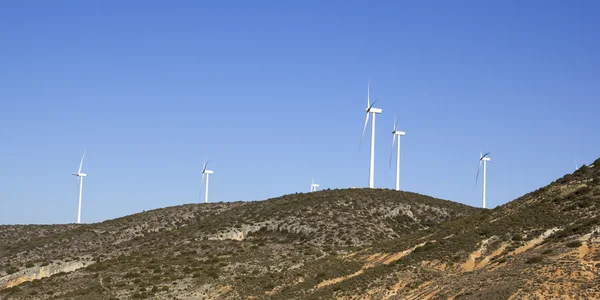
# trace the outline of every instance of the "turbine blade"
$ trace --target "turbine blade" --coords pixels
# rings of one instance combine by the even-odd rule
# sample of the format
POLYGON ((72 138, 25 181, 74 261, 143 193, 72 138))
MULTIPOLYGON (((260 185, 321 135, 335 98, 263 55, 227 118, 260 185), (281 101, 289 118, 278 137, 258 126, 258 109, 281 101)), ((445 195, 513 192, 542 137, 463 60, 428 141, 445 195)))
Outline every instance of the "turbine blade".
POLYGON ((314 180, 315 174, 313 173, 311 184, 311 185, 314 184, 314 180))
POLYGON ((376 100, 368 107, 367 112, 370 112, 370 110, 378 100, 376 100))
POLYGON ((85 150, 84 151, 80 164, 78 171, 78 175, 80 172, 81 174, 82 166, 84 159, 87 149, 85 150))
POLYGON ((369 119, 369 112, 367 112, 366 115, 366 117, 362 133, 360 142, 359 147, 359 152, 361 147, 361 146, 364 136, 367 126, 369 119))
POLYGON ((479 163, 479 165, 476 177, 476 185, 477 187, 478 178, 479 172, 480 174, 481 162, 482 162, 480 158, 479 163))
POLYGON ((397 129, 397 128, 399 121, 400 118, 398 117, 395 123, 394 130, 395 132, 397 129))
POLYGON ((488 152, 486 153, 482 156, 481 156, 480 160, 487 156, 487 155, 491 153, 492 152, 488 152))
POLYGON ((393 134, 393 139, 390 153, 389 164, 390 169, 391 169, 391 165, 392 161, 393 151, 395 143, 396 136, 397 135, 393 134))
POLYGON ((367 107, 370 107, 370 79, 369 77, 368 86, 368 96, 367 100, 368 102, 367 107))

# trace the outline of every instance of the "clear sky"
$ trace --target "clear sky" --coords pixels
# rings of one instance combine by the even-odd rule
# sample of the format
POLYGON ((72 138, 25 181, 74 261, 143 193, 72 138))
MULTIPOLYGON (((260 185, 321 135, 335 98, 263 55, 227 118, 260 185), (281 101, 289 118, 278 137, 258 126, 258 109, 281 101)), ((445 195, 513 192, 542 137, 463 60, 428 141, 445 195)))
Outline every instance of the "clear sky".
POLYGON ((375 187, 394 187, 394 171, 388 167, 394 113, 400 116, 400 129, 408 133, 402 140, 401 189, 477 206, 481 200, 481 183, 475 187, 479 150, 492 151, 488 169, 488 207, 496 207, 575 170, 575 161, 588 164, 600 156, 599 122, 600 94, 600 1, 358 1, 310 1, 5 1, 0 4, 0 224, 76 222, 77 209, 77 169, 82 152, 87 149, 83 195, 82 222, 96 222, 155 208, 198 202, 203 156, 211 159, 210 201, 260 200, 294 192, 307 192, 313 172, 322 189, 368 185, 370 128, 360 152, 358 147, 364 119, 368 77, 372 80, 371 92, 384 112, 377 117, 375 187))

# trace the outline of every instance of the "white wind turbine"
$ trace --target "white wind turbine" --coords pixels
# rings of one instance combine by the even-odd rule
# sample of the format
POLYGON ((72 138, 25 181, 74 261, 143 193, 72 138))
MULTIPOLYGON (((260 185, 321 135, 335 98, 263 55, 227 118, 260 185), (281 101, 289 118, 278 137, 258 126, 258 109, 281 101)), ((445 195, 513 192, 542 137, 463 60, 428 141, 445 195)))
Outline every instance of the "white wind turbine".
POLYGON ((315 178, 314 173, 313 175, 310 187, 310 192, 315 192, 319 186, 319 184, 315 184, 314 181, 314 176, 315 178))
POLYGON ((77 221, 78 225, 80 223, 82 198, 82 191, 83 177, 87 176, 87 174, 81 172, 82 168, 83 161, 85 156, 86 151, 85 149, 80 163, 80 165, 77 173, 71 174, 78 177, 79 186, 78 191, 79 196, 78 197, 78 210, 77 221))
POLYGON ((482 155, 482 153, 480 150, 479 165, 479 166, 476 179, 476 183, 478 182, 477 181, 482 162, 483 162, 483 182, 482 203, 482 208, 486 208, 486 168, 487 162, 491 160, 489 157, 485 157, 491 152, 487 152, 486 154, 482 155))
POLYGON ((360 146, 364 137, 364 135, 369 119, 369 114, 372 113, 371 134, 371 145, 370 157, 369 180, 369 188, 374 188, 374 162, 375 140, 375 118, 376 114, 382 113, 382 109, 372 107, 378 101, 374 101, 371 105, 370 100, 370 80, 369 78, 368 87, 368 92, 366 113, 366 117, 362 134, 361 138, 361 142, 359 145, 359 152, 360 150, 360 146))
POLYGON ((202 177, 201 186, 204 181, 205 175, 206 175, 205 197, 205 203, 208 203, 208 199, 209 183, 209 175, 213 174, 214 172, 211 170, 206 169, 208 162, 207 163, 206 158, 205 156, 204 163, 202 173, 202 177))
POLYGON ((399 117, 396 121, 396 116, 394 116, 394 126, 392 134, 393 134, 393 138, 390 155, 390 159, 389 163, 391 168, 392 156, 392 154, 395 142, 396 141, 396 137, 398 137, 397 153, 396 160, 396 173, 395 190, 399 191, 400 190, 399 186, 400 180, 400 137, 405 135, 406 133, 402 131, 397 131, 397 126, 399 121, 399 117))
POLYGON ((575 160, 575 171, 577 171, 579 169, 576 159, 575 160))

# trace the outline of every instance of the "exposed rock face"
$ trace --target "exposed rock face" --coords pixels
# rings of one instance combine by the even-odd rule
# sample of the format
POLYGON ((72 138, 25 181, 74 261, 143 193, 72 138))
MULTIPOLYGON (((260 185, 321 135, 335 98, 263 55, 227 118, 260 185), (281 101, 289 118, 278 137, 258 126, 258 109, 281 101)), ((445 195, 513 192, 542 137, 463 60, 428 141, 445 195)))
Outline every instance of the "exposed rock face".
POLYGON ((47 277, 51 276, 58 273, 63 272, 68 273, 85 267, 94 262, 90 261, 75 261, 77 262, 56 263, 50 264, 46 266, 29 268, 4 277, 0 278, 0 289, 10 288, 11 287, 16 286, 24 282, 30 281, 47 277))
POLYGON ((255 224, 251 225, 243 225, 239 228, 231 229, 227 231, 221 232, 208 238, 210 240, 234 240, 241 241, 245 239, 248 235, 250 233, 256 232, 264 228, 265 229, 271 231, 280 231, 284 230, 290 232, 298 234, 310 234, 317 230, 306 225, 301 225, 281 224, 282 222, 278 220, 275 221, 271 221, 259 222, 255 224))
POLYGON ((235 240, 240 241, 244 240, 249 233, 258 231, 262 228, 268 225, 265 224, 259 224, 255 225, 244 225, 240 228, 231 230, 226 232, 222 232, 208 238, 210 240, 235 240))

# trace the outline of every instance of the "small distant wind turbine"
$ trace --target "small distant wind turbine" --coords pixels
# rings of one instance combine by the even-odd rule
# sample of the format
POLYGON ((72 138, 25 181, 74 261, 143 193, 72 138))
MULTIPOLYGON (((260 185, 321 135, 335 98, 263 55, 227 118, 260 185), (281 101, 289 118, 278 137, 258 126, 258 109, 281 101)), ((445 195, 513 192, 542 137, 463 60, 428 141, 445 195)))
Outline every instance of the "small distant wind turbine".
POLYGON ((208 199, 209 183, 209 175, 213 174, 214 172, 211 170, 206 169, 208 162, 207 163, 206 158, 205 156, 204 163, 202 173, 202 178, 201 185, 203 184, 205 176, 206 176, 205 196, 205 203, 208 203, 208 199))
POLYGON ((80 172, 82 171, 82 166, 86 151, 85 149, 80 163, 80 165, 77 173, 71 174, 78 177, 79 186, 78 193, 79 194, 78 199, 78 210, 77 221, 78 225, 80 223, 82 198, 82 191, 83 177, 88 176, 86 175, 88 174, 80 172))
POLYGON ((314 181, 314 176, 315 178, 314 173, 313 175, 310 187, 310 192, 315 192, 319 186, 319 184, 315 184, 314 181))
POLYGON ((395 190, 399 191, 400 173, 400 137, 405 135, 407 133, 400 131, 397 130, 397 126, 399 121, 399 117, 396 121, 396 116, 394 116, 394 126, 392 134, 393 134, 393 139, 391 148, 389 164, 391 168, 392 156, 392 154, 396 138, 397 135, 398 137, 397 153, 396 162, 396 175, 395 190))
POLYGON ((369 112, 373 115, 372 119, 371 128, 371 146, 370 159, 369 180, 369 188, 374 188, 374 163, 375 141, 375 118, 376 114, 382 113, 382 109, 372 107, 378 101, 374 101, 371 105, 370 100, 370 80, 369 78, 368 87, 368 92, 366 113, 366 117, 359 147, 360 152, 360 146, 364 137, 364 135, 369 119, 369 112))
POLYGON ((490 155, 490 151, 482 155, 482 153, 480 150, 479 165, 479 166, 476 178, 476 182, 477 184, 478 177, 480 170, 482 162, 483 162, 483 183, 482 204, 482 208, 486 208, 486 168, 487 162, 491 160, 490 158, 485 156, 490 155))
POLYGON ((577 171, 579 169, 576 159, 575 160, 575 171, 577 171))

